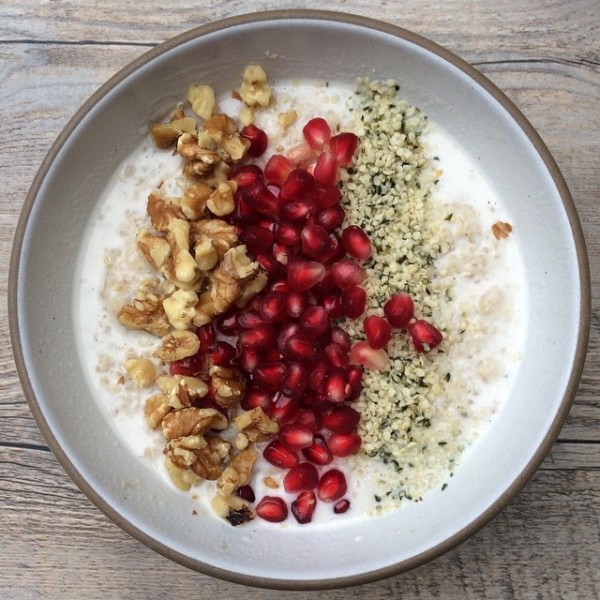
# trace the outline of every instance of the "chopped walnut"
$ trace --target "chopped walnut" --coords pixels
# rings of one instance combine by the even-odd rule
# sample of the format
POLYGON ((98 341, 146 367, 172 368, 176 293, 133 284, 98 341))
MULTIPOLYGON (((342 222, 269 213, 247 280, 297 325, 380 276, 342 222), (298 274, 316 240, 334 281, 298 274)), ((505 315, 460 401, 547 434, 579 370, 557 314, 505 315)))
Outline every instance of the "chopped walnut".
POLYGON ((199 435, 188 435, 169 441, 163 452, 174 465, 180 469, 189 469, 201 479, 216 480, 222 472, 223 462, 228 456, 232 445, 218 437, 205 438, 199 435))
POLYGON ((170 478, 176 487, 184 491, 188 491, 191 487, 200 481, 200 477, 186 468, 181 468, 175 465, 168 456, 165 459, 165 467, 170 478))
POLYGON ((248 65, 245 69, 243 74, 242 83, 239 91, 239 95, 243 101, 248 106, 253 107, 257 105, 264 107, 268 106, 271 98, 271 90, 267 82, 267 77, 265 72, 261 66, 257 65, 248 65))
POLYGON ((268 417, 261 407, 257 407, 249 411, 242 412, 236 417, 234 421, 238 434, 236 441, 236 446, 241 449, 246 448, 249 442, 257 442, 269 439, 279 432, 279 424, 268 417))
POLYGON ((278 115, 278 123, 283 129, 287 129, 296 122, 298 116, 296 111, 294 109, 290 109, 278 115))
POLYGON ((190 86, 185 99, 190 102, 193 111, 205 120, 210 118, 214 110, 216 102, 214 89, 212 87, 205 85, 195 85, 190 86))
POLYGON ((227 114, 216 114, 206 121, 204 125, 204 130, 216 144, 219 155, 226 163, 236 162, 242 159, 245 155, 250 146, 250 141, 240 136, 235 122, 227 114))
POLYGON ((213 192, 212 188, 204 182, 196 182, 188 187, 184 192, 180 205, 183 213, 188 220, 194 221, 203 217, 205 212, 207 201, 213 192))
POLYGON ((204 220, 195 221, 190 224, 190 233, 193 243, 196 244, 201 240, 209 237, 216 252, 219 260, 223 260, 226 252, 236 245, 238 238, 238 234, 235 227, 220 219, 202 219, 204 220))
POLYGON ((156 379, 157 375, 156 369, 154 364, 149 358, 137 358, 125 360, 124 366, 129 377, 138 387, 143 388, 148 387, 153 384, 156 379))
POLYGON ((509 236, 512 231, 512 227, 509 223, 503 222, 497 222, 492 225, 492 232, 495 238, 499 240, 501 239, 505 239, 509 236))
POLYGON ((271 489, 277 489, 280 487, 280 483, 274 478, 270 476, 266 476, 268 477, 264 477, 263 482, 265 486, 271 489))
POLYGON ((173 219, 185 219, 185 215, 182 211, 181 207, 170 200, 157 193, 153 193, 149 195, 147 205, 147 212, 154 228, 162 232, 167 233, 169 222, 173 219))
POLYGON ((167 149, 174 145, 180 135, 185 132, 190 133, 195 133, 196 129, 196 120, 192 117, 186 117, 183 110, 183 106, 180 105, 170 121, 167 123, 156 123, 151 126, 151 137, 156 146, 161 149, 167 149))
POLYGON ((185 330, 189 328, 195 315, 195 307, 198 301, 198 296, 195 292, 179 289, 163 300, 163 307, 166 315, 171 325, 176 329, 181 330, 185 330))
POLYGON ((235 454, 229 463, 225 468, 217 481, 217 494, 227 497, 232 494, 241 487, 249 483, 253 467, 257 458, 256 452, 250 449, 246 449, 235 454))
POLYGON ((196 377, 177 375, 171 377, 163 376, 158 378, 157 382, 158 388, 164 393, 166 403, 173 408, 178 409, 191 406, 195 400, 205 397, 208 392, 208 388, 207 383, 196 377))
POLYGON ((212 240, 206 236, 198 237, 195 242, 194 255, 196 262, 199 268, 204 271, 208 271, 214 268, 218 261, 219 257, 212 240))
POLYGON ((209 369, 209 374, 214 392, 214 399, 219 406, 226 408, 239 402, 245 393, 245 384, 244 380, 239 373, 234 370, 218 366, 214 366, 209 369))
POLYGON ((141 294, 139 298, 134 299, 131 304, 126 305, 121 308, 117 314, 118 321, 125 327, 132 330, 142 330, 161 337, 167 334, 170 329, 170 325, 162 304, 162 298, 153 294, 141 294))
POLYGON ((144 410, 144 414, 147 425, 152 429, 156 429, 162 422, 166 415, 170 413, 173 408, 167 404, 165 396, 159 393, 154 395, 147 399, 144 410))
POLYGON ((230 181, 219 184, 209 197, 206 206, 215 216, 223 216, 231 214, 235 208, 234 193, 238 187, 234 179, 230 181))
POLYGON ((197 335, 191 331, 187 330, 183 331, 175 330, 163 337, 161 347, 156 350, 154 354, 158 358, 167 362, 171 362, 192 356, 198 352, 200 345, 197 335))
POLYGON ((215 150, 208 148, 202 146, 197 135, 185 133, 179 137, 177 144, 177 150, 178 154, 188 161, 194 174, 204 174, 213 170, 215 166, 219 164, 224 158, 215 150))
POLYGON ((237 496, 233 495, 226 497, 218 495, 213 498, 211 505, 214 511, 218 516, 227 520, 233 526, 241 525, 255 519, 255 513, 253 509, 245 503, 243 499, 237 496))
POLYGON ((173 219, 168 222, 167 240, 171 246, 175 276, 178 281, 188 284, 196 280, 198 276, 197 271, 197 264, 194 258, 189 252, 190 244, 190 225, 188 221, 181 219, 173 219))
POLYGON ((241 294, 235 302, 235 305, 240 308, 244 308, 252 298, 266 286, 268 279, 266 274, 262 271, 261 271, 256 274, 256 276, 244 283, 242 289, 241 294))
POLYGON ((209 408, 186 407, 169 413, 162 421, 162 427, 165 437, 170 440, 186 436, 199 436, 210 430, 221 430, 227 427, 227 419, 222 413, 215 409, 209 408))

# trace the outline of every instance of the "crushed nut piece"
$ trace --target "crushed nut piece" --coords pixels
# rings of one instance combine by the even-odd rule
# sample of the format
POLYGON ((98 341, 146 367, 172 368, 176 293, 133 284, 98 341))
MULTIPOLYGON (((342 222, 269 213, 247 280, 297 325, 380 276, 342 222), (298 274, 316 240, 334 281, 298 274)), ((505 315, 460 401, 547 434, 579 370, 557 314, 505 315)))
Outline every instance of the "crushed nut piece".
POLYGON ((158 378, 157 382, 158 388, 165 394, 166 403, 173 408, 178 409, 191 406, 195 401, 206 396, 208 392, 208 385, 199 378, 188 376, 176 375, 171 377, 163 376, 158 378))
POLYGON ((205 120, 210 118, 213 113, 216 104, 215 93, 212 87, 205 85, 198 85, 194 84, 189 88, 185 99, 190 102, 193 111, 205 120))
POLYGON ((245 411, 239 414, 234 420, 235 426, 238 432, 242 432, 250 442, 257 442, 266 440, 272 437, 279 432, 279 424, 268 417, 261 407, 256 407, 249 411, 245 411))
POLYGON ((509 223, 503 222, 497 222, 492 225, 492 232, 495 238, 499 240, 500 239, 505 239, 509 236, 512 231, 512 227, 509 223))
POLYGON ((215 409, 209 408, 202 408, 188 407, 168 413, 162 421, 162 427, 165 437, 169 440, 187 436, 200 436, 210 430, 221 430, 227 428, 227 419, 222 413, 215 409))
POLYGON ((270 476, 266 476, 268 477, 264 477, 263 482, 265 486, 271 489, 278 489, 280 486, 279 482, 274 478, 270 476))
POLYGON ((153 193, 148 196, 147 212, 155 229, 165 233, 167 232, 169 222, 173 219, 184 219, 185 216, 180 207, 172 201, 163 197, 158 193, 153 193))
POLYGON ((248 65, 245 69, 243 74, 242 83, 239 91, 239 95, 247 106, 253 107, 257 105, 264 107, 268 106, 271 98, 271 89, 267 82, 267 77, 265 72, 260 65, 248 65))
POLYGON ((175 465, 168 456, 165 459, 165 467, 170 478, 176 487, 184 491, 188 491, 189 489, 200 481, 200 477, 186 468, 181 468, 175 465))
POLYGON ((180 289, 175 291, 172 295, 163 300, 163 307, 169 321, 174 328, 180 330, 185 330, 189 328, 195 315, 195 307, 198 301, 198 295, 194 292, 180 289))
POLYGON ((149 358, 137 358, 135 359, 129 359, 125 361, 124 366, 130 378, 138 387, 143 388, 148 387, 153 384, 156 379, 157 373, 154 363, 149 358))
POLYGON ((187 330, 183 331, 175 330, 163 337, 161 347, 156 350, 154 354, 158 358, 167 362, 178 360, 192 356, 198 352, 200 345, 199 339, 194 332, 187 330))
POLYGON ((167 404, 164 394, 156 394, 147 399, 144 410, 144 414, 147 425, 152 429, 156 429, 162 422, 164 418, 173 408, 167 404))
POLYGON ((221 407, 226 408, 239 402, 245 393, 245 381, 237 371, 218 366, 214 366, 210 368, 209 373, 216 403, 221 407))
POLYGON ((218 185, 207 200, 206 206, 215 216, 223 216, 231 214, 235 210, 234 193, 238 187, 236 183, 233 179, 232 181, 224 182, 218 185))
POLYGON ((195 245, 206 238, 210 239, 215 250, 217 252, 218 260, 222 260, 228 250, 236 245, 238 238, 236 227, 220 219, 205 219, 203 220, 195 221, 190 224, 190 233, 192 240, 195 245))
POLYGON ((294 109, 290 109, 278 115, 278 123, 283 129, 287 129, 296 122, 298 116, 296 111, 294 109))
POLYGON ((118 321, 125 327, 132 330, 142 330, 161 337, 167 334, 170 329, 170 325, 162 305, 162 298, 152 295, 139 294, 143 297, 134 299, 131 304, 122 307, 117 314, 118 321))
POLYGON ((194 118, 185 116, 182 105, 180 105, 174 114, 169 123, 156 123, 151 126, 151 136, 154 143, 159 149, 167 149, 174 145, 180 135, 185 132, 190 133, 195 133, 196 129, 196 122, 194 118))
POLYGON ((194 221, 203 217, 208 199, 211 195, 213 191, 211 187, 205 183, 201 182, 196 182, 186 189, 181 200, 181 210, 187 219, 194 221))

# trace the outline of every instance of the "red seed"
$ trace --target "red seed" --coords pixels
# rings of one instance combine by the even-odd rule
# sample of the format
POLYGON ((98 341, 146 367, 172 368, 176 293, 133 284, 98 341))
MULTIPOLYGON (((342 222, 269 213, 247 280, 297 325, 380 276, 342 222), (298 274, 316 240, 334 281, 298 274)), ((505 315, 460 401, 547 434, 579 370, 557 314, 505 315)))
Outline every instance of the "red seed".
POLYGON ((325 378, 324 385, 324 391, 326 399, 330 402, 338 403, 344 401, 347 396, 346 388, 347 384, 346 379, 346 372, 344 368, 334 366, 329 369, 325 378))
POLYGON ((256 165, 249 164, 241 166, 237 169, 233 177, 238 185, 238 189, 248 187, 257 182, 263 182, 263 171, 256 165))
POLYGON ((215 342, 216 338, 216 333, 214 325, 212 323, 208 323, 198 328, 196 332, 198 338, 200 343, 200 352, 209 352, 212 348, 215 342))
POLYGON ((209 366, 208 355, 201 351, 190 357, 174 361, 169 364, 169 371, 171 375, 179 375, 204 378, 208 375, 209 366))
POLYGON ((385 315, 390 325, 394 328, 405 328, 413 317, 414 311, 414 304, 411 296, 406 293, 396 293, 389 298, 385 303, 383 309, 385 315))
POLYGON ((313 176, 304 169, 295 169, 290 172, 281 187, 280 196, 283 200, 297 200, 305 198, 313 193, 315 186, 315 180, 313 176))
POLYGON ((296 423, 288 423, 281 426, 279 433, 279 438, 288 449, 295 452, 311 446, 313 442, 314 436, 313 432, 311 430, 296 423))
POLYGON ((370 241, 363 229, 354 225, 352 225, 345 228, 342 233, 341 240, 345 249, 350 255, 362 260, 367 259, 371 256, 372 250, 370 241))
POLYGON ((277 338, 277 348, 283 353, 285 349, 285 344, 288 338, 298 334, 300 330, 297 323, 288 323, 281 328, 279 334, 277 338))
POLYGON ((246 204, 262 215, 271 216, 277 215, 279 208, 279 198, 262 182, 257 182, 242 190, 244 200, 246 204))
POLYGON ((243 398, 240 402, 240 405, 243 410, 250 410, 259 407, 266 411, 271 407, 273 399, 273 395, 263 389, 253 388, 247 388, 243 398))
POLYGON ((331 320, 335 319, 341 316, 342 314, 341 298, 339 293, 332 293, 327 295, 322 298, 321 303, 327 312, 331 320))
POLYGON ((282 268, 282 264, 270 253, 263 254, 255 255, 255 259, 261 266, 266 272, 271 279, 277 277, 283 269, 282 268))
POLYGON ((228 336, 236 334, 238 330, 237 317, 237 310, 231 310, 218 316, 215 320, 215 324, 217 329, 223 334, 228 336))
POLYGON ((328 329, 329 323, 329 318, 325 309, 321 306, 316 305, 314 306, 308 306, 301 315, 298 320, 300 331, 307 339, 317 339, 328 329))
POLYGON ((347 484, 346 479, 343 473, 337 469, 331 469, 322 475, 318 483, 317 494, 320 499, 325 502, 335 502, 344 496, 347 490, 347 484))
POLYGON ((262 355, 264 362, 282 361, 283 356, 276 346, 265 351, 262 355))
POLYGON ((352 344, 351 339, 348 333, 339 326, 332 327, 329 335, 331 342, 336 344, 340 346, 344 351, 349 352, 352 344))
POLYGON ((313 366, 310 372, 308 384, 308 388, 316 392, 320 392, 322 391, 326 376, 329 369, 329 364, 327 360, 323 360, 313 366))
POLYGON ((385 347, 388 343, 391 337, 391 328, 389 322, 380 316, 372 315, 364 319, 363 325, 366 336, 370 346, 375 349, 380 349, 385 347))
POLYGON ((307 462, 302 462, 291 468, 285 476, 283 480, 284 489, 289 493, 306 490, 311 490, 315 488, 319 482, 319 474, 314 464, 307 462))
POLYGON ((322 425, 331 432, 340 433, 349 433, 355 431, 356 428, 360 420, 360 413, 350 406, 345 404, 335 406, 328 410, 323 416, 322 425))
POLYGON ((298 405, 294 399, 279 391, 275 396, 274 403, 267 413, 271 418, 279 423, 286 423, 294 420, 298 412, 298 405))
POLYGON ((350 501, 344 498, 335 503, 334 508, 334 510, 333 508, 335 514, 341 514, 347 512, 350 507, 350 501))
POLYGON ((250 143, 250 146, 246 154, 247 156, 254 157, 259 157, 265 152, 268 142, 268 138, 265 132, 253 124, 249 124, 241 129, 240 133, 240 137, 247 139, 250 143))
POLYGON ((361 445, 362 441, 359 435, 355 432, 351 432, 347 433, 331 433, 327 440, 327 445, 334 456, 341 457, 345 457, 357 452, 361 445))
POLYGON ((337 170, 338 164, 335 157, 332 153, 325 151, 320 154, 317 158, 314 170, 314 177, 316 181, 324 185, 333 185, 337 179, 337 170))
POLYGON ((250 373, 254 371, 259 361, 259 353, 255 350, 245 348, 240 351, 238 360, 241 367, 246 373, 250 373))
POLYGON ((324 265, 316 261, 294 260, 288 264, 288 271, 287 276, 290 287, 293 291, 302 292, 307 291, 318 283, 324 279, 326 270, 324 265))
POLYGON ((270 291, 262 297, 259 310, 260 317, 264 323, 277 323, 285 321, 287 318, 286 303, 286 295, 284 292, 270 291))
POLYGON ((316 213, 316 206, 312 200, 305 198, 301 198, 299 199, 293 199, 285 200, 281 205, 279 216, 282 221, 297 224, 304 224, 312 215, 316 213))
POLYGON ((362 288, 358 286, 354 286, 343 290, 341 297, 341 301, 342 313, 348 318, 354 319, 358 318, 363 314, 366 307, 366 291, 362 288))
POLYGON ((287 395, 294 399, 297 399, 301 397, 307 387, 309 374, 308 368, 301 361, 289 361, 287 365, 286 373, 284 381, 282 385, 282 391, 287 395))
POLYGON ((297 454, 287 449, 279 439, 273 439, 264 450, 263 455, 266 460, 273 465, 283 469, 289 469, 291 468, 299 463, 299 458, 297 454))
POLYGON ((277 262, 284 266, 286 266, 295 253, 294 249, 288 246, 275 242, 273 245, 272 250, 273 256, 277 262))
POLYGON ((242 231, 239 236, 239 243, 245 245, 250 253, 254 255, 264 252, 273 244, 274 237, 272 232, 258 225, 247 225, 242 231))
POLYGON ((254 370, 252 374, 254 383, 260 388, 270 391, 276 391, 280 390, 284 380, 286 372, 286 367, 284 363, 275 361, 273 362, 269 362, 259 363, 254 370))
POLYGON ((237 321, 238 327, 245 330, 249 330, 264 324, 264 322, 259 312, 251 309, 247 309, 239 313, 237 317, 237 321))
POLYGON ((232 362, 236 355, 236 350, 234 346, 222 340, 215 342, 212 354, 212 363, 217 366, 228 367, 232 366, 232 362))
POLYGON ((297 334, 290 337, 285 341, 283 353, 286 358, 290 360, 298 360, 308 364, 314 363, 318 361, 322 351, 320 346, 317 341, 308 339, 301 334, 297 334))
POLYGON ((323 185, 317 182, 316 188, 313 197, 316 205, 320 210, 338 204, 341 198, 341 191, 337 185, 323 185))
POLYGON ((411 337, 413 344, 418 352, 427 352, 437 347, 443 341, 443 334, 432 324, 425 320, 413 320, 408 325, 408 332, 411 337))
POLYGON ((298 318, 306 308, 308 301, 308 297, 306 293, 302 292, 289 292, 286 296, 286 309, 287 315, 293 318, 298 318))
POLYGON ((275 228, 273 234, 275 240, 280 243, 289 246, 295 246, 301 244, 300 228, 296 225, 285 223, 278 223, 275 228))
POLYGON ((305 524, 310 522, 317 503, 316 496, 312 490, 305 490, 299 494, 297 498, 291 503, 291 511, 299 524, 305 524))
POLYGON ((244 485, 236 490, 236 495, 241 498, 249 502, 253 503, 255 500, 255 493, 250 485, 244 485))
POLYGON ((354 133, 344 132, 332 137, 330 141, 330 147, 335 156, 338 165, 344 167, 349 165, 357 148, 358 142, 358 138, 354 133))
POLYGON ((276 185, 281 186, 288 176, 291 171, 295 169, 295 165, 287 158, 279 154, 275 154, 270 157, 265 167, 264 172, 265 178, 276 185))
POLYGON ((240 345, 243 349, 260 350, 265 350, 274 346, 277 341, 277 335, 275 329, 269 325, 263 324, 257 326, 250 330, 242 331, 239 336, 239 341, 240 345))
POLYGON ((301 232, 301 243, 302 253, 308 257, 315 258, 321 262, 325 262, 334 251, 333 241, 326 229, 320 225, 316 224, 311 224, 304 227, 301 232))
POLYGON ((340 260, 334 263, 331 268, 334 281, 337 286, 341 289, 356 286, 363 282, 366 274, 365 269, 353 259, 349 258, 340 260))
POLYGON ((350 354, 351 361, 356 364, 365 366, 370 369, 377 370, 383 370, 387 368, 389 364, 389 358, 387 353, 382 349, 373 349, 367 341, 359 341, 354 344, 351 349, 350 354))
POLYGON ((350 365, 347 369, 346 373, 346 377, 347 383, 349 387, 349 391, 348 400, 353 400, 359 397, 362 390, 362 373, 363 375, 362 367, 358 365, 350 365))
POLYGON ((333 459, 333 455, 329 449, 324 439, 321 435, 315 435, 314 438, 313 444, 309 447, 302 449, 302 453, 305 458, 316 465, 323 466, 331 463, 333 459))
POLYGON ((270 522, 282 522, 288 517, 288 509, 283 499, 272 496, 264 496, 256 506, 256 515, 263 519, 270 522))
POLYGON ((315 216, 315 222, 323 227, 328 231, 332 231, 339 227, 343 223, 345 216, 345 209, 340 205, 335 203, 335 205, 320 209, 315 216))
POLYGON ((320 414, 314 410, 309 408, 305 408, 299 410, 295 418, 294 423, 301 427, 308 429, 314 434, 318 433, 320 431, 322 424, 320 414))
POLYGON ((312 149, 317 150, 322 149, 325 144, 329 142, 331 135, 331 130, 326 120, 320 117, 316 117, 307 122, 303 129, 303 135, 312 149))
POLYGON ((347 367, 349 363, 349 358, 348 351, 344 349, 333 341, 324 347, 324 352, 330 364, 337 367, 347 367))

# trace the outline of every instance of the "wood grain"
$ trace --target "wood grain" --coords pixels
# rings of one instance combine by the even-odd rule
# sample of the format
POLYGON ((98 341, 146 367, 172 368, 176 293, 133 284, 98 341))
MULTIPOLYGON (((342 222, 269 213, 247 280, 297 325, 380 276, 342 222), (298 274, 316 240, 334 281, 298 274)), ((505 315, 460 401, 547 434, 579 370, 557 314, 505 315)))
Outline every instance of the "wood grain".
MULTIPOLYGON (((327 600, 403 598, 579 598, 600 598, 600 316, 598 312, 600 268, 600 172, 598 168, 600 85, 600 9, 597 0, 528 0, 524 2, 488 0, 447 2, 406 0, 402 4, 385 0, 330 0, 327 8, 380 18, 431 38, 471 62, 508 94, 535 127, 550 148, 570 188, 584 227, 591 267, 594 309, 588 357, 579 392, 557 443, 531 482, 495 520, 464 544, 430 564, 403 575, 353 589, 323 592, 317 595, 327 600)), ((248 12, 288 7, 321 8, 321 2, 277 2, 273 0, 146 1, 143 5, 112 0, 92 4, 83 0, 0 0, 0 169, 3 187, 0 202, 0 294, 6 297, 8 263, 15 226, 29 186, 49 146, 83 101, 114 73, 153 46, 170 37, 213 20, 248 12)), ((8 343, 0 347, 0 598, 232 598, 242 595, 261 600, 284 597, 280 592, 245 588, 197 574, 171 562, 136 542, 100 513, 73 484, 47 448, 24 400, 8 343)), ((6 302, 0 303, 0 336, 9 340, 6 302)), ((295 599, 314 598, 316 594, 294 593, 295 599)))

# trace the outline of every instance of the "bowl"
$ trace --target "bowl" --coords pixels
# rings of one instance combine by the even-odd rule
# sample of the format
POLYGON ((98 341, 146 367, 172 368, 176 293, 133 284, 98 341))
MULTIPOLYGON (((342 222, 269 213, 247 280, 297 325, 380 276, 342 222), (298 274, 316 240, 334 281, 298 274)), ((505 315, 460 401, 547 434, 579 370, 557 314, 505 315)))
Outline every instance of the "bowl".
POLYGON ((362 17, 318 11, 277 11, 242 16, 202 26, 159 45, 116 74, 81 107, 53 144, 28 193, 16 234, 10 272, 10 327, 18 371, 33 414, 52 451, 75 482, 99 509, 135 538, 173 560, 204 573, 243 584, 286 589, 317 589, 346 586, 376 580, 416 567, 450 550, 481 528, 511 500, 534 473, 555 440, 573 402, 584 363, 590 316, 590 284, 584 240, 572 198, 552 156, 529 122, 499 89, 467 63, 434 43, 401 28, 362 17), (75 315, 78 257, 104 189, 118 167, 147 136, 149 123, 166 117, 193 82, 208 81, 218 89, 234 89, 246 64, 265 62, 271 81, 322 80, 352 86, 358 76, 380 79, 395 78, 405 99, 421 108, 480 163, 489 181, 499 188, 514 230, 525 273, 523 356, 510 393, 472 452, 466 452, 450 486, 381 516, 327 521, 311 527, 280 527, 257 521, 238 529, 210 515, 193 515, 193 501, 158 478, 111 424, 86 373, 75 315))

